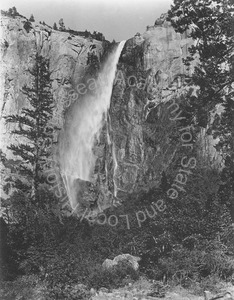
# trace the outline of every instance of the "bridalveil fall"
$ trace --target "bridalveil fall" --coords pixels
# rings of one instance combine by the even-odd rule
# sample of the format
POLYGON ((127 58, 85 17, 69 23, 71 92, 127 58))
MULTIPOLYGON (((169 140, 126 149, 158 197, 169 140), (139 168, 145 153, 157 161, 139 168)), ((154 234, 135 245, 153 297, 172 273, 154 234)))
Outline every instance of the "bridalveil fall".
MULTIPOLYGON (((110 54, 99 73, 98 78, 98 83, 95 88, 95 93, 87 93, 72 106, 72 110, 60 140, 60 147, 59 154, 61 174, 72 209, 76 209, 80 211, 89 205, 84 201, 84 184, 92 183, 94 187, 98 178, 94 178, 94 173, 97 157, 93 147, 99 142, 102 128, 106 125, 106 143, 110 146, 112 158, 112 166, 110 171, 106 163, 105 166, 106 173, 111 172, 113 183, 113 187, 112 194, 116 196, 115 174, 117 169, 117 164, 114 144, 109 133, 111 129, 110 120, 108 113, 111 99, 113 84, 117 67, 118 61, 125 43, 123 40, 111 54, 110 54)), ((111 194, 107 190, 101 194, 111 194)), ((108 173, 105 177, 108 178, 108 173)))

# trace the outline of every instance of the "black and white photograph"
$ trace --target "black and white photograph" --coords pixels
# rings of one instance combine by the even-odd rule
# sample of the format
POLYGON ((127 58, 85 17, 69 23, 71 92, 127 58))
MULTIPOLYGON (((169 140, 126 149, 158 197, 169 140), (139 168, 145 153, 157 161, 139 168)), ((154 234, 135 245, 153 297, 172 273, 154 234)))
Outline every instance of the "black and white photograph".
POLYGON ((0 153, 1 157, 0 206, 0 300, 234 300, 234 0, 5 0, 0 0, 0 153))

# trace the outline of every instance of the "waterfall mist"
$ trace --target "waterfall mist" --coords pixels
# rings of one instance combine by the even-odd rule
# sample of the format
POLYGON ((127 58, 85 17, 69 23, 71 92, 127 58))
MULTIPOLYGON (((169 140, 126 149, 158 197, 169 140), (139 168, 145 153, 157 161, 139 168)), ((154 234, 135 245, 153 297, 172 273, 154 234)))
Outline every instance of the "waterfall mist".
MULTIPOLYGON (((109 56, 106 61, 98 76, 99 80, 94 93, 84 95, 81 101, 78 100, 78 104, 73 105, 72 110, 60 141, 60 148, 59 152, 61 174, 71 206, 73 209, 79 205, 82 200, 80 198, 79 191, 81 187, 80 181, 93 181, 92 175, 94 171, 95 163, 97 158, 93 150, 94 145, 99 139, 101 130, 103 126, 104 122, 108 122, 107 118, 108 110, 110 106, 111 95, 118 61, 125 42, 123 40, 109 56)), ((113 157, 115 168, 117 163, 115 153, 113 153, 113 157)))

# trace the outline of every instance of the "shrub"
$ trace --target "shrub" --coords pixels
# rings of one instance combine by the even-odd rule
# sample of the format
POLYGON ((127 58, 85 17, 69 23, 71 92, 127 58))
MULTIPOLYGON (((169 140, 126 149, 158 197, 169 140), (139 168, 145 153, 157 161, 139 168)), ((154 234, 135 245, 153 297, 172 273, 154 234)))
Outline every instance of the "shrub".
POLYGON ((57 284, 52 288, 48 288, 45 293, 46 300, 55 299, 59 299, 78 300, 86 300, 90 298, 90 292, 81 285, 71 284, 67 284, 59 283, 61 284, 57 284))
POLYGON ((126 279, 130 280, 130 281, 134 280, 134 281, 138 279, 139 277, 139 272, 134 270, 130 265, 125 263, 126 262, 122 262, 112 268, 111 270, 103 269, 101 265, 97 266, 95 270, 90 275, 88 279, 89 284, 90 288, 92 287, 96 289, 98 289, 102 287, 109 289, 117 288, 125 285, 126 283, 126 279))
POLYGON ((17 299, 38 299, 39 295, 43 297, 39 299, 44 299, 43 296, 43 292, 44 288, 43 284, 38 277, 39 276, 31 275, 29 276, 22 276, 18 278, 14 281, 2 282, 1 284, 0 295, 0 299, 8 300, 17 299))
POLYGON ((32 28, 32 25, 30 21, 26 21, 24 24, 23 28, 24 26, 24 28, 27 32, 28 34, 32 28))
POLYGON ((199 244, 195 246, 193 250, 189 250, 188 248, 184 248, 182 245, 177 247, 177 249, 174 249, 168 257, 160 258, 157 268, 154 273, 155 279, 161 279, 165 277, 174 281, 174 283, 183 285, 187 285, 188 281, 202 281, 209 276, 214 276, 224 280, 228 280, 231 279, 234 273, 234 257, 228 254, 227 247, 223 244, 217 239, 214 241, 209 241, 205 239, 199 241, 199 244))

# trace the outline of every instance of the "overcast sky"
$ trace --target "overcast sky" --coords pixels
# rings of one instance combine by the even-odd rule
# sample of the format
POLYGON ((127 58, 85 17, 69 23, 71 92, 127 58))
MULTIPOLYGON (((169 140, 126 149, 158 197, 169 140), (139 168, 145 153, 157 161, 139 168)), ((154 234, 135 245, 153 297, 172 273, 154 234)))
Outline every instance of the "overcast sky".
POLYGON ((65 26, 73 29, 82 31, 86 29, 92 32, 95 30, 103 33, 106 39, 119 41, 130 38, 138 32, 143 33, 145 30, 147 25, 153 25, 155 21, 161 14, 167 12, 173 0, 89 0, 0 0, 0 8, 5 10, 14 5, 19 13, 29 18, 33 12, 36 22, 43 21, 52 26, 54 22, 58 22, 59 18, 63 18, 65 26))

